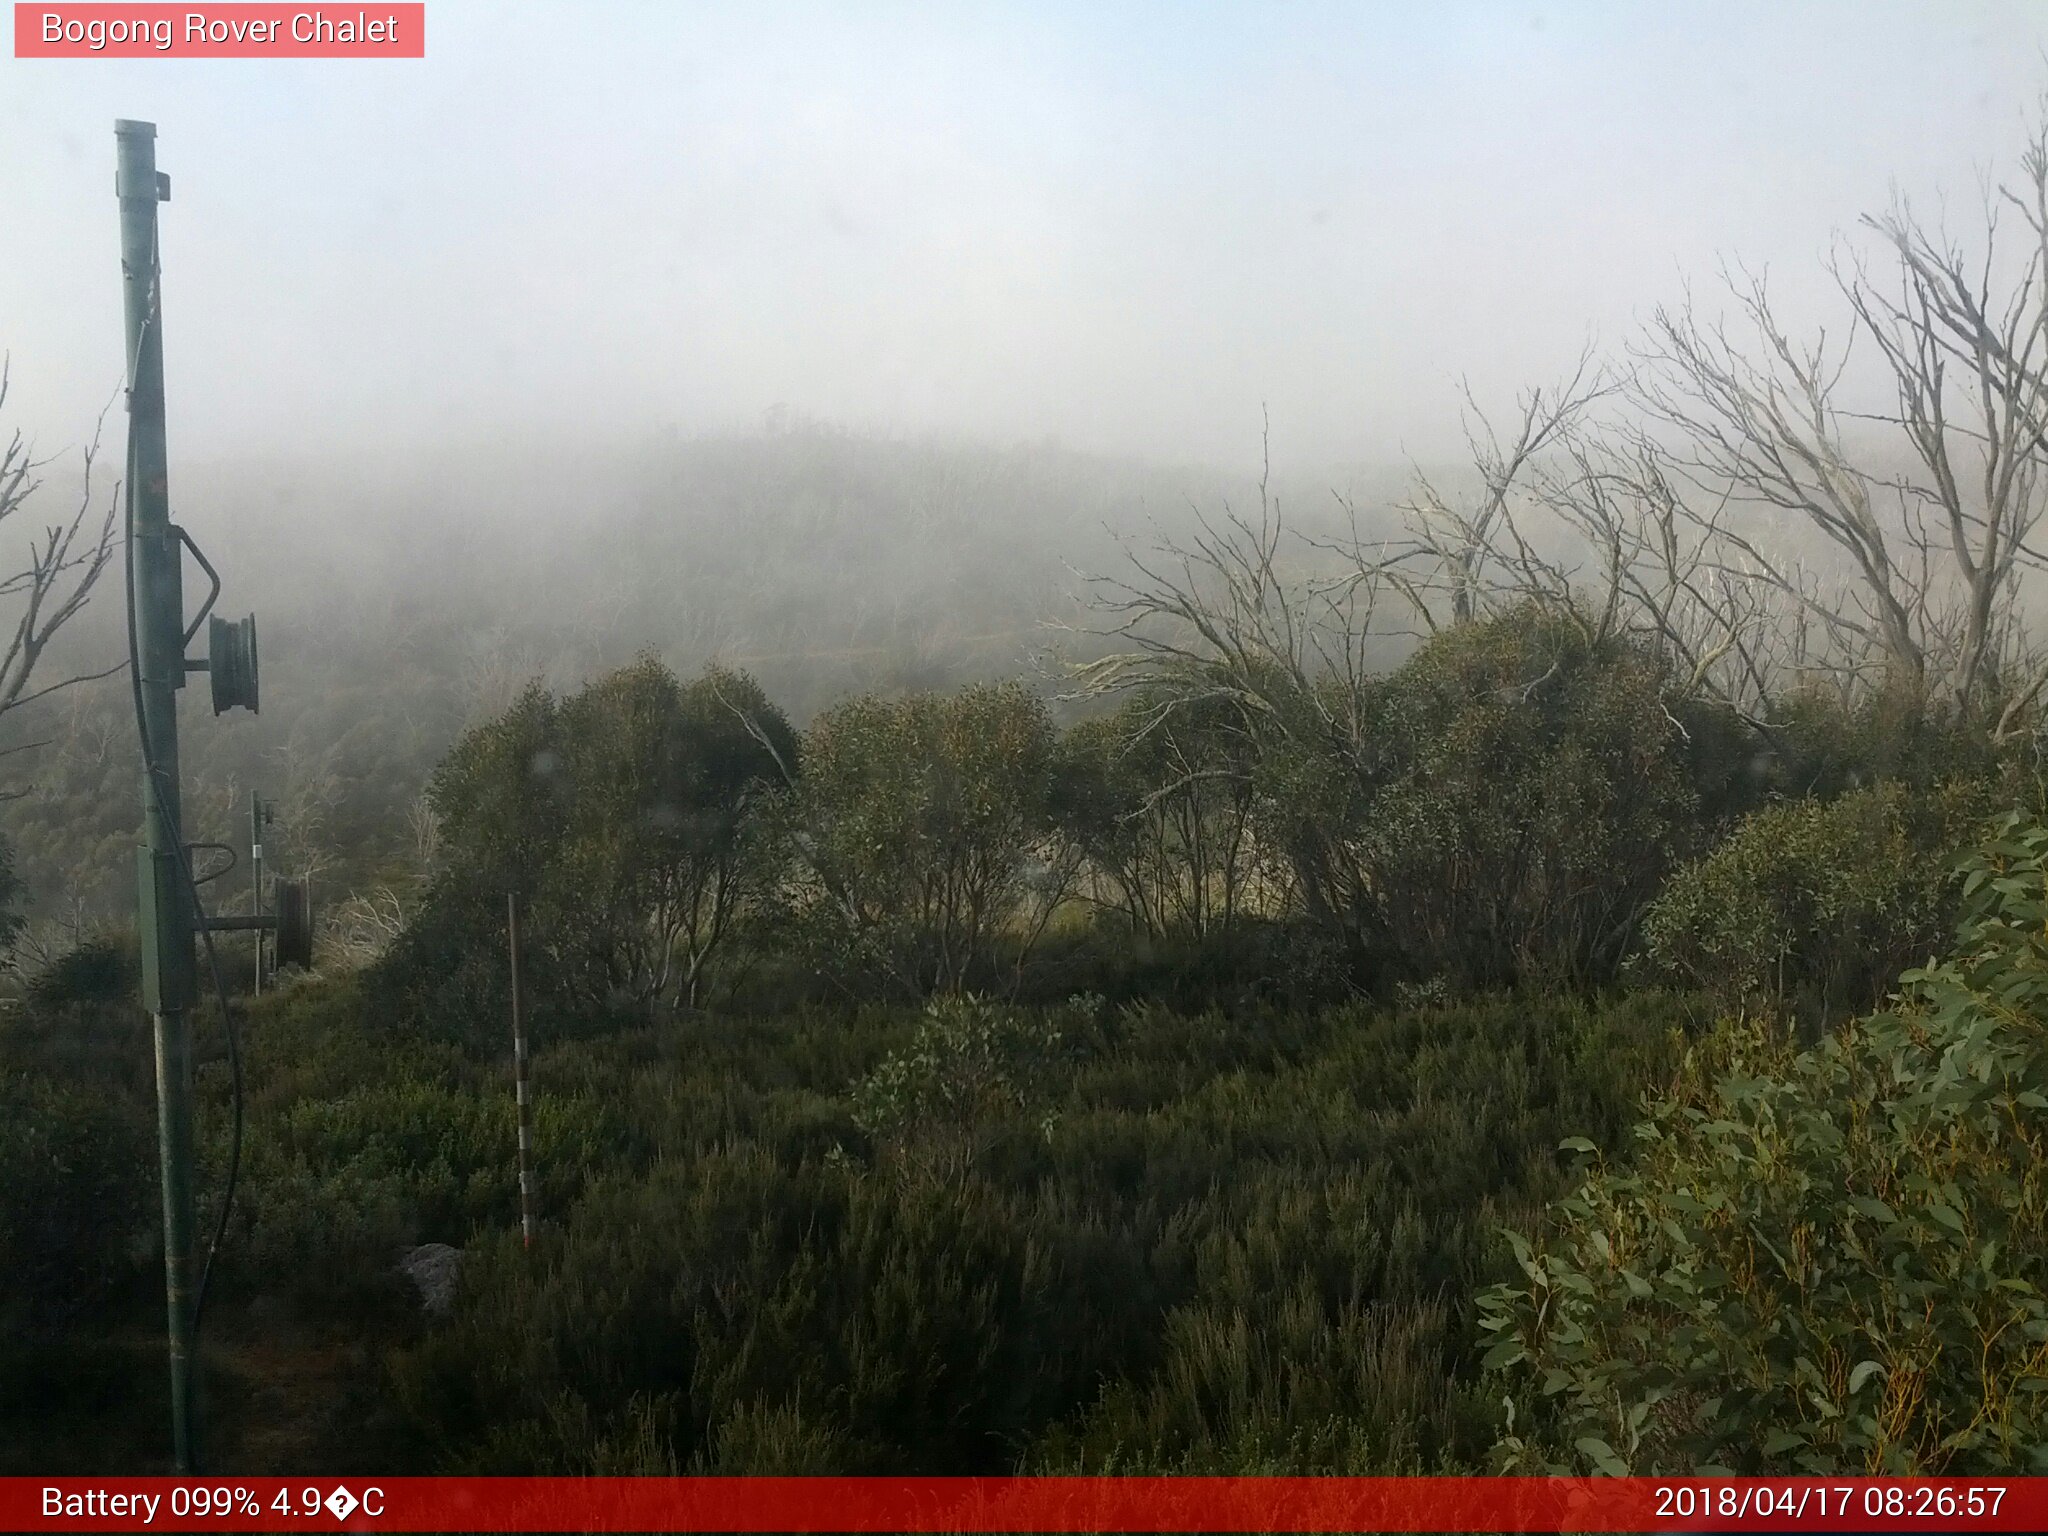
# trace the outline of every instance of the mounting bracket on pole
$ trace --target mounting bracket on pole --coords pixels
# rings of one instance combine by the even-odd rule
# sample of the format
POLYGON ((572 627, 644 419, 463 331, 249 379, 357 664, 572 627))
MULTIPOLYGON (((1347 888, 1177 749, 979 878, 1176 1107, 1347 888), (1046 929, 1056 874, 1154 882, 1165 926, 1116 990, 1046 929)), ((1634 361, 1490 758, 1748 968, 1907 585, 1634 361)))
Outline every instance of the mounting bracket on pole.
POLYGON ((256 628, 254 614, 235 621, 224 620, 211 614, 223 587, 219 575, 189 533, 182 526, 173 526, 167 531, 190 553, 209 579, 210 589, 203 604, 182 632, 181 649, 190 645, 203 625, 209 628, 208 656, 203 659, 184 657, 184 672, 206 671, 210 677, 213 709, 216 716, 238 706, 260 714, 256 628))
MULTIPOLYGON (((199 612, 183 632, 182 642, 188 646, 213 608, 222 588, 221 578, 186 529, 181 526, 172 526, 171 532, 202 568, 211 583, 209 593, 199 612)), ((187 669, 192 670, 192 665, 188 660, 187 669)))

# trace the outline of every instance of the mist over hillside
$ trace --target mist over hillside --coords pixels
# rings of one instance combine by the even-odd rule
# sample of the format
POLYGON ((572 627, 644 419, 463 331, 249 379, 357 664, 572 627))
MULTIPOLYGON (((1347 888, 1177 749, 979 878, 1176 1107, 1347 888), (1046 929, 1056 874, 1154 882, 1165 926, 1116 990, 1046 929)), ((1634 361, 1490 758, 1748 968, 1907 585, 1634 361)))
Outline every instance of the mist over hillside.
MULTIPOLYGON (((252 791, 281 807, 271 851, 339 901, 418 858, 416 802, 436 761, 464 728, 499 711, 530 681, 565 690, 648 652, 686 676, 714 662, 750 673, 799 725, 840 699, 1024 676, 1068 719, 1087 707, 1062 697, 1071 667, 1105 651, 1114 583, 1234 516, 1258 522, 1262 506, 1288 529, 1278 551, 1296 580, 1342 567, 1332 542, 1396 538, 1420 479, 1455 499, 1478 489, 1471 463, 1234 466, 1163 464, 1037 445, 865 433, 777 419, 750 433, 694 436, 671 432, 577 443, 471 437, 428 457, 412 452, 342 458, 283 452, 173 466, 173 507, 227 578, 218 612, 259 616, 263 710, 212 717, 202 676, 193 679, 183 728, 194 836, 240 845, 252 791)), ((70 926, 126 919, 136 818, 134 733, 127 688, 118 674, 18 712, 10 740, 39 744, 4 765, 22 797, 0 805, 0 831, 14 840, 33 920, 70 926)), ((96 673, 122 654, 120 586, 107 583, 50 652, 50 666, 96 673)), ((75 453, 51 466, 51 499, 77 495, 75 453)), ((1875 433, 1861 451, 1881 475, 1899 451, 1875 433)), ((1569 561, 1586 555, 1538 521, 1528 531, 1569 561)), ((1393 625, 1381 657, 1391 665, 1414 641, 1393 625)), ((1755 519, 1761 536, 1799 537, 1768 516, 1755 519)), ((188 567, 188 594, 196 612, 203 576, 188 567)), ((1827 567, 1840 561, 1808 537, 1804 547, 1827 567)))
MULTIPOLYGON (((685 675, 715 661, 751 673, 797 722, 853 692, 888 693, 1024 674, 1057 694, 1064 664, 1100 650, 1089 579, 1127 575, 1129 552, 1187 538, 1203 519, 1258 513, 1260 469, 1178 468, 1032 445, 868 436, 805 423, 740 435, 570 444, 458 442, 436 457, 262 458, 174 467, 173 506, 226 577, 221 614, 258 613, 263 709, 214 719, 201 676, 189 688, 184 733, 195 835, 240 844, 251 790, 280 804, 275 851, 341 897, 408 852, 408 809, 453 737, 534 680, 565 689, 649 650, 685 675)), ((14 729, 48 743, 10 766, 28 794, 0 808, 0 828, 15 840, 35 915, 117 919, 131 898, 135 757, 127 687, 118 676, 47 701, 14 729)), ((1267 497, 1302 532, 1334 534, 1347 525, 1346 501, 1387 522, 1411 468, 1273 473, 1267 497)), ((52 652, 52 664, 97 671, 120 656, 120 588, 110 583, 52 652)), ((203 577, 186 576, 195 612, 203 577)))

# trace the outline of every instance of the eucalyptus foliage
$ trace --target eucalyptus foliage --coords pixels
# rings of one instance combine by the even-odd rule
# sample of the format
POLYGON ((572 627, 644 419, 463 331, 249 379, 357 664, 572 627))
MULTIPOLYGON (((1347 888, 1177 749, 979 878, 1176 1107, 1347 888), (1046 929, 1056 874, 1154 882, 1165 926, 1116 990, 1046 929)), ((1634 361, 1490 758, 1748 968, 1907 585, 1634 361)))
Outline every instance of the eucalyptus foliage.
POLYGON ((700 1001, 717 950, 772 886, 774 870, 764 846, 761 804, 795 772, 796 740, 786 721, 749 677, 714 668, 685 685, 654 657, 645 656, 560 700, 535 683, 502 715, 465 733, 436 771, 428 797, 439 820, 442 860, 432 911, 415 925, 412 947, 439 929, 450 934, 411 968, 459 967, 483 935, 458 936, 464 925, 494 934, 509 893, 525 902, 542 989, 586 1004, 700 1001))
POLYGON ((1517 1468, 1652 1473, 1726 1471, 1939 1475, 2048 1470, 2048 865, 2048 826, 2013 815, 1962 867, 1964 919, 1949 959, 1904 973, 1896 1003, 1802 1053, 1756 1024, 1730 1026, 1707 1043, 1640 1125, 1627 1164, 1599 1159, 1538 1235, 1512 1237, 1521 1276, 1480 1298, 1493 1343, 1484 1359, 1508 1397, 1507 1461, 1517 1468))
POLYGON ((804 737, 805 770, 786 812, 801 874, 790 895, 798 933, 819 966, 848 983, 879 980, 913 996, 999 981, 1001 960, 1027 953, 1072 885, 1075 865, 1053 832, 1057 737, 1043 702, 1017 684, 995 684, 891 699, 862 695, 817 718, 804 737))
POLYGON ((1963 780, 1924 792, 1890 781, 1847 793, 1832 801, 1800 800, 1753 811, 1715 850, 1676 873, 1652 905, 1643 924, 1643 961, 1661 979, 1715 993, 1725 1007, 1800 1015, 1811 1023, 1874 1007, 1902 968, 1941 949, 1957 914, 1952 867, 1989 815, 1996 791, 1987 781, 1963 780))
POLYGON ((1196 939, 1228 939, 1262 895, 1270 906, 1270 865, 1254 829, 1256 745, 1231 710, 1213 700, 1190 704, 1136 697, 1112 714, 1086 719, 1068 730, 1062 741, 1061 824, 1090 862, 1092 899, 1124 916, 1131 930, 1151 938, 1170 933, 1196 939))
POLYGON ((1647 651, 1613 638, 1596 642, 1556 615, 1528 608, 1442 632, 1375 687, 1368 738, 1361 751, 1372 787, 1349 846, 1374 935, 1413 969, 1486 984, 1531 977, 1591 981, 1610 974, 1664 877, 1700 841, 1699 804, 1684 723, 1667 707, 1665 663, 1647 651))
POLYGON ((1009 1008, 975 996, 955 996, 930 1002, 908 1049, 892 1052, 851 1090, 854 1122, 916 1177, 952 1184, 966 1177, 986 1152, 1034 1120, 1037 1132, 1049 1140, 1057 1116, 1051 1106, 1061 1064, 1061 1030, 1058 1018, 1009 1008))

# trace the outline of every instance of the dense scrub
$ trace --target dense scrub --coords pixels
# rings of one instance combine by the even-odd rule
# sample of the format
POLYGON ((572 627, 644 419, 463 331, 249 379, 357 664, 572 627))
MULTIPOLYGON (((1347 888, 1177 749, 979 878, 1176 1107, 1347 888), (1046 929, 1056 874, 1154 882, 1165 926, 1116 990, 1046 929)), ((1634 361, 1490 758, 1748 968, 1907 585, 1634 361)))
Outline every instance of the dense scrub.
MULTIPOLYGON (((0 1016, 0 1153, 8 1172, 0 1187, 0 1326, 0 1444, 51 1421, 90 1424, 131 1393, 126 1373, 96 1347, 113 1318, 128 1315, 137 1277, 160 1262, 156 1234, 156 1134, 151 1056, 146 1023, 125 999, 115 1008, 82 1005, 47 997, 33 1013, 0 1016)), ((26 1473, 34 1468, 14 1461, 5 1470, 26 1473)))
POLYGON ((1362 920, 1375 948, 1409 971, 1493 984, 1520 978, 1584 983, 1610 977, 1632 940, 1642 911, 1672 866, 1704 842, 1702 799, 1685 726, 1666 706, 1666 667, 1654 654, 1620 642, 1591 643, 1576 628, 1529 608, 1439 634, 1371 691, 1365 730, 1367 764, 1357 831, 1349 844, 1362 920))
MULTIPOLYGON (((796 731, 751 678, 718 669, 684 682, 650 656, 562 696, 536 684, 456 740, 422 806, 419 861, 393 881, 394 931, 368 967, 292 979, 245 1020, 248 1140, 228 1245, 208 1302, 226 1349, 289 1325, 347 1364, 334 1396, 373 1436, 308 1431, 315 1461, 485 1471, 1466 1470, 1490 1465, 1505 1434, 1539 1456, 1556 1405, 1507 1424, 1479 1363, 1519 1364, 1478 1329, 1476 1295, 1509 1321, 1517 1259, 1502 1224, 1574 1240, 1566 1145, 1620 1148, 1649 1091, 1683 1144, 1712 1075, 1671 1080, 1680 1051, 1722 1010, 1757 1014, 1744 1071, 1785 1077, 1771 1113, 1790 1120, 1833 1092, 1790 1038, 1869 1004, 1947 934, 1958 896, 1942 870, 1990 810, 2031 798, 2022 761, 1979 750, 1961 725, 1804 700, 1770 743, 1718 708, 1675 699, 1657 654, 1527 607, 1448 630, 1354 693, 1355 740, 1289 726, 1284 688, 1271 716, 1153 686, 1064 731, 1042 699, 1014 684, 844 702, 796 731), (527 924, 542 1232, 519 1245, 504 946, 508 896, 527 924), (425 1319, 398 1256, 430 1241, 465 1251, 453 1315, 425 1319)), ((149 1077, 127 943, 104 935, 33 966, 0 1030, 7 1150, 27 1172, 0 1199, 5 1236, 38 1252, 0 1294, 22 1370, 121 1325, 147 1336, 154 1239, 149 1077)), ((229 1075, 212 1011, 199 1017, 204 1189, 216 1200, 226 1165, 229 1075)), ((1699 1174, 1653 1149, 1641 1199, 1668 1203, 1699 1174)), ((1628 1369, 1661 1370, 1662 1324, 1640 1332, 1628 1369)), ((1628 1423, 1566 1437, 1640 1450, 1628 1423)))
POLYGON ((1284 718, 1307 704, 1283 695, 1259 710, 1155 684, 1061 734, 1044 702, 1014 683, 842 703, 797 734, 750 678, 716 671, 684 685, 649 658, 560 699, 537 686, 457 742, 429 789, 438 852, 378 985, 418 1001, 431 1026, 491 992, 474 959, 494 945, 506 892, 524 893, 540 994, 587 1011, 765 1003, 764 979, 796 984, 795 998, 913 998, 965 989, 1054 996, 1075 949, 1126 955, 1163 947, 1189 961, 1301 978, 1331 996, 1350 986, 1598 986, 1616 977, 1669 873, 1702 852, 1771 787, 1770 762, 1731 746, 1735 722, 1709 706, 1672 707, 1666 664, 1630 642, 1592 639, 1553 616, 1528 607, 1435 636, 1401 667, 1360 687, 1355 740, 1341 744, 1284 718))
MULTIPOLYGON (((247 1020, 250 1134, 241 1200, 211 1308, 232 1334, 250 1308, 377 1341, 359 1386, 417 1468, 934 1470, 1290 1464, 1351 1469, 1478 1464, 1490 1442, 1487 1411, 1473 1399, 1472 1290, 1503 1271, 1493 1224, 1562 1190, 1557 1140, 1585 1127, 1617 1135, 1640 1083, 1666 1069, 1679 1001, 1646 994, 1615 1008, 1526 995, 1393 1012, 1363 1004, 1312 1012, 1193 1013, 1095 1003, 1018 1010, 985 1003, 702 1020, 688 1032, 642 1025, 541 1042, 536 1061, 543 1235, 531 1252, 518 1246, 505 1052, 420 1038, 351 983, 321 982, 268 998, 247 1020), (424 1240, 464 1245, 469 1256, 454 1317, 423 1324, 395 1258, 424 1240)), ((67 1294, 86 1272, 146 1291, 153 1258, 146 1082, 75 1124, 104 1171, 92 1229, 39 1234, 54 1269, 9 1275, 20 1305, 67 1294)), ((80 1173, 37 1168, 11 1191, 10 1221, 50 1220, 80 1173)), ((224 1131, 225 1073, 216 1040, 200 1073, 206 1123, 224 1131)), ((89 1063, 42 1056, 32 1070, 42 1094, 89 1063)), ((207 1145, 207 1189, 217 1190, 224 1145, 207 1145)), ((50 1325, 105 1328, 105 1308, 50 1325)), ((17 1022, 3 1036, 17 1054, 35 1032, 17 1022)))
POLYGON ((948 1023, 871 1010, 853 1028, 718 1026, 686 1043, 622 1036, 551 1052, 546 1090, 616 1111, 590 1128, 610 1156, 543 1170, 551 1229, 530 1253, 502 1226, 476 1250, 458 1319, 398 1357, 394 1381, 445 1465, 474 1468, 1005 1471, 1023 1465, 1200 1465, 1278 1455, 1330 1469, 1473 1463, 1488 1443, 1483 1414, 1462 1396, 1470 1368, 1470 1292, 1497 1261, 1490 1220, 1555 1190, 1557 1136, 1589 1121, 1619 1129, 1635 1090, 1668 1050, 1654 999, 1613 1010, 1507 998, 1395 1016, 1356 1006, 1311 1017, 1070 1008, 1017 1017, 981 1004, 948 1023))

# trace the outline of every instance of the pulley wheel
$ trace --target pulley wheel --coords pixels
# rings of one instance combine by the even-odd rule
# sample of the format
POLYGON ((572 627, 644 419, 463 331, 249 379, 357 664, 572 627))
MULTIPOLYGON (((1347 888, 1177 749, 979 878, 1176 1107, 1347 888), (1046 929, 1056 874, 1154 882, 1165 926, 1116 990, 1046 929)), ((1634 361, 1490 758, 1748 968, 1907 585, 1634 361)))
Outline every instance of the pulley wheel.
POLYGON ((309 969, 312 964, 312 910, 308 882, 303 880, 290 881, 280 880, 277 886, 275 948, 275 958, 278 967, 293 964, 309 969))
POLYGON ((258 663, 255 619, 253 614, 236 621, 227 621, 216 616, 209 619, 209 645, 207 666, 210 676, 214 712, 218 715, 231 708, 242 707, 258 713, 258 663))

